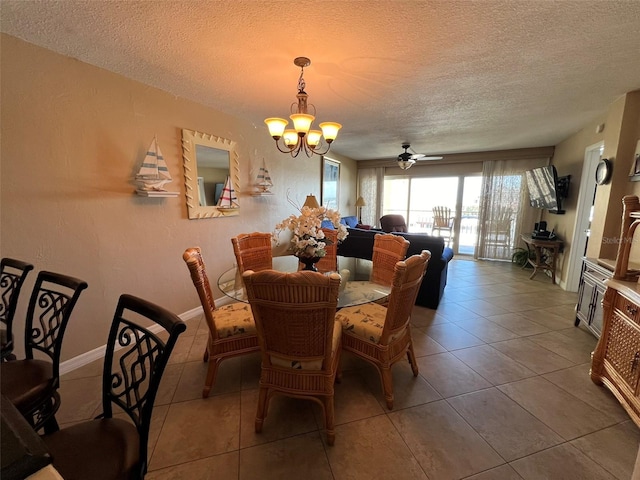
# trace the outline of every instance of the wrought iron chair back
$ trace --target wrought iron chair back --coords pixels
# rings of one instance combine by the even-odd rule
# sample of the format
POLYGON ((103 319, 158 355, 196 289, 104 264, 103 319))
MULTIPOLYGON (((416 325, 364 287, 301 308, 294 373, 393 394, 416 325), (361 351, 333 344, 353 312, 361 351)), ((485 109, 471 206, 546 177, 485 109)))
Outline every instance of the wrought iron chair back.
POLYGON ((140 438, 140 460, 142 467, 146 472, 148 438, 153 408, 160 382, 169 358, 179 335, 186 330, 186 325, 174 314, 154 304, 131 295, 124 294, 120 296, 108 338, 103 373, 103 413, 101 417, 112 418, 114 405, 126 412, 137 428, 140 438), (136 315, 143 316, 159 325, 170 334, 165 343, 158 335, 132 321, 136 315))
POLYGON ((13 321, 15 314, 21 289, 26 278, 29 273, 34 267, 30 264, 22 261, 9 258, 3 258, 0 262, 0 323, 4 324, 4 337, 1 342, 1 358, 4 359, 12 355, 14 345, 13 338, 13 321))
POLYGON ((160 382, 169 358, 178 338, 186 329, 186 325, 173 313, 148 301, 124 293, 119 299, 108 336, 103 372, 102 395, 103 413, 94 419, 75 424, 42 437, 53 459, 53 465, 63 478, 94 479, 144 479, 147 469, 148 439, 153 408, 160 382), (141 320, 160 326, 164 332, 157 334, 137 324, 141 320), (122 410, 127 414, 132 422, 116 416, 122 410), (161 337, 165 333, 169 335, 165 341, 161 337))
POLYGON ((27 359, 35 359, 34 352, 38 351, 43 353, 49 357, 53 364, 53 375, 56 380, 59 376, 59 365, 63 338, 71 315, 82 291, 88 287, 85 281, 62 274, 45 271, 40 271, 37 277, 28 307, 25 330, 25 354, 27 359))
POLYGON ((53 272, 41 271, 38 275, 30 298, 27 312, 25 330, 25 359, 0 363, 2 375, 0 379, 2 391, 37 431, 44 426, 45 434, 59 430, 55 415, 60 406, 59 385, 59 366, 63 337, 71 315, 82 291, 87 288, 87 283, 76 278, 53 272))

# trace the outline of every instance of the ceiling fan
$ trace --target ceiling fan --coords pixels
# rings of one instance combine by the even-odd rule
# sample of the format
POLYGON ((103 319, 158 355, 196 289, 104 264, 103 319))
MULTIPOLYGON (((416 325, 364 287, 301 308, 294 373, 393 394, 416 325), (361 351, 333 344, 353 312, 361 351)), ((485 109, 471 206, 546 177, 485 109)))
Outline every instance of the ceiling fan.
POLYGON ((406 170, 410 168, 416 161, 425 160, 439 160, 443 158, 442 156, 429 156, 422 154, 417 153, 411 149, 412 154, 408 150, 411 148, 409 143, 406 143, 401 145, 405 151, 398 155, 397 162, 398 165, 401 169, 406 170))

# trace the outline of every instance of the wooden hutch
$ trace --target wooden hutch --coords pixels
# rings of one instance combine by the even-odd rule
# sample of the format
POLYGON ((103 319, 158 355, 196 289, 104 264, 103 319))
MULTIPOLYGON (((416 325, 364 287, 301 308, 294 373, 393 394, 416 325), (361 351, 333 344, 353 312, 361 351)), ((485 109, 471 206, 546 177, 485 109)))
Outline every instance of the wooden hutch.
MULTIPOLYGON (((634 239, 634 233, 640 224, 640 202, 637 196, 624 196, 623 201, 623 214, 620 240, 613 278, 605 282, 606 286, 603 302, 603 323, 601 336, 592 357, 591 378, 596 384, 605 385, 617 398, 635 423, 640 427, 640 286, 638 282, 640 270, 629 269, 629 261, 634 239)), ((640 235, 636 241, 640 241, 640 235)))

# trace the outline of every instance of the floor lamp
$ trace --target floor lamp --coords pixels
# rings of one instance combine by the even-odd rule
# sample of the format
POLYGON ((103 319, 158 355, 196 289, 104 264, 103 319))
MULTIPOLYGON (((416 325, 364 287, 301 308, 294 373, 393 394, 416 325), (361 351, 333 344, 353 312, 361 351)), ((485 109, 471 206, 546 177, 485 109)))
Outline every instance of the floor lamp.
POLYGON ((359 196, 356 201, 355 205, 359 210, 359 223, 362 224, 362 217, 361 219, 362 207, 365 206, 366 206, 366 204, 362 196, 359 196))

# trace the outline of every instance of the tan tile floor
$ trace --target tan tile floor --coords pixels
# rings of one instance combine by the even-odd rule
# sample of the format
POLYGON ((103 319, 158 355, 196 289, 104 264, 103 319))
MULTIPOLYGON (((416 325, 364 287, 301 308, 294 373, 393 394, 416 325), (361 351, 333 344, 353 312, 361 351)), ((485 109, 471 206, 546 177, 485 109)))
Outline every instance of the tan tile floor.
MULTIPOLYGON (((173 479, 306 479, 473 479, 480 480, 515 479, 630 479, 640 440, 640 431, 608 391, 593 384, 588 377, 590 355, 597 341, 583 326, 573 327, 576 294, 563 291, 542 274, 529 281, 529 273, 509 264, 454 259, 450 264, 448 286, 438 311, 416 307, 412 318, 414 342, 421 375, 414 379, 406 362, 394 366, 395 409, 387 411, 376 371, 367 364, 347 354, 343 355, 343 380, 336 388, 336 445, 326 446, 319 407, 307 401, 274 396, 262 434, 253 433, 259 371, 259 355, 223 361, 213 393, 206 401, 200 397, 207 365, 201 361, 207 333, 205 324, 198 319, 190 320, 188 330, 180 339, 164 377, 155 407, 149 448, 150 468, 148 480, 173 479)), ((100 362, 64 375, 61 388, 62 405, 58 418, 62 426, 93 417, 99 408, 100 362)))

